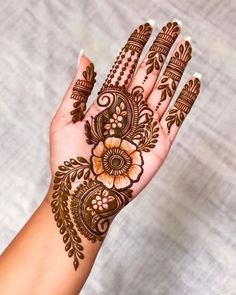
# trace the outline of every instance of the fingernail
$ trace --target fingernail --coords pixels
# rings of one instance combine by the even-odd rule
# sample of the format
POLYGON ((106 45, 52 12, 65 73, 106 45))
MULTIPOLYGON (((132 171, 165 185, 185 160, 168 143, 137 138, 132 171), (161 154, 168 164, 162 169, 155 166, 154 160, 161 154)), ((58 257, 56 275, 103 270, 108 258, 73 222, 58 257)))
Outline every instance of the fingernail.
POLYGON ((200 81, 202 77, 202 76, 203 75, 198 72, 195 72, 193 75, 193 77, 195 77, 199 79, 200 81))
POLYGON ((182 29, 182 21, 178 20, 179 19, 175 19, 171 22, 176 22, 182 29))
POLYGON ((185 36, 183 39, 189 42, 191 41, 191 37, 189 36, 185 36))
POLYGON ((84 49, 81 49, 79 55, 78 54, 77 65, 77 69, 79 66, 81 58, 84 54, 84 49))
POLYGON ((153 29, 155 25, 155 20, 151 19, 148 19, 147 22, 147 24, 148 22, 153 29))

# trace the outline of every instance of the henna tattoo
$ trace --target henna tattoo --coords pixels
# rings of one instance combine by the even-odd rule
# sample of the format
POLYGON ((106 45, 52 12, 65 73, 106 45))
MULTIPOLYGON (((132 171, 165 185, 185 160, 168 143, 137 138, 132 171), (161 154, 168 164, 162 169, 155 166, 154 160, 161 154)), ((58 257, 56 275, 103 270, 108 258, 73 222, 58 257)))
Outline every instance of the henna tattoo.
POLYGON ((95 79, 96 75, 96 73, 94 70, 94 66, 92 62, 90 65, 86 67, 86 69, 82 74, 84 79, 78 79, 75 84, 72 90, 71 99, 77 100, 76 101, 73 105, 74 109, 69 113, 72 115, 72 122, 75 123, 82 120, 84 117, 84 112, 86 108, 86 103, 88 98, 92 91, 94 85, 96 81, 95 79))
POLYGON ((157 123, 153 118, 153 112, 148 107, 143 96, 144 88, 137 86, 130 93, 123 87, 109 84, 97 98, 97 104, 104 109, 84 125, 88 144, 93 145, 91 156, 88 160, 82 157, 78 157, 69 161, 65 161, 63 166, 59 166, 54 179, 54 189, 52 205, 54 216, 63 238, 64 243, 66 243, 65 250, 68 251, 68 256, 74 258, 74 266, 77 270, 79 263, 79 259, 83 259, 83 249, 79 235, 80 233, 92 242, 103 240, 112 220, 119 211, 129 202, 132 197, 132 185, 139 180, 143 172, 143 152, 148 152, 155 147, 158 140, 159 130, 157 123), (74 186, 77 179, 84 180, 74 190, 74 186))
POLYGON ((159 85, 156 89, 161 90, 161 95, 160 100, 156 106, 156 110, 160 107, 161 103, 167 99, 173 97, 183 73, 186 66, 188 62, 191 58, 191 54, 192 50, 190 43, 187 41, 183 42, 185 43, 181 43, 170 60, 164 72, 159 85))
POLYGON ((165 120, 167 121, 168 135, 170 132, 171 128, 175 123, 177 127, 180 127, 186 116, 189 112, 200 90, 200 80, 196 77, 190 80, 189 80, 187 84, 186 83, 175 103, 173 108, 170 110, 168 115, 165 120))
POLYGON ((148 59, 146 63, 147 68, 143 83, 147 80, 148 76, 153 70, 160 71, 165 59, 167 56, 169 52, 171 47, 180 33, 180 28, 177 22, 172 22, 174 23, 169 22, 166 26, 164 26, 154 41, 151 47, 148 55, 148 59))
POLYGON ((101 89, 98 94, 99 96, 105 88, 110 85, 115 84, 115 86, 124 86, 128 84, 132 76, 135 71, 137 64, 143 48, 148 40, 151 34, 152 28, 149 23, 144 23, 146 24, 141 25, 133 32, 128 40, 127 44, 123 47, 117 58, 106 79, 101 89), (112 81, 115 80, 115 83, 112 81))
POLYGON ((188 62, 191 58, 192 49, 190 44, 189 41, 185 41, 183 44, 182 42, 176 51, 175 51, 174 55, 170 58, 170 62, 168 64, 164 73, 165 76, 172 78, 172 80, 177 81, 179 82, 181 78, 185 68, 188 62))

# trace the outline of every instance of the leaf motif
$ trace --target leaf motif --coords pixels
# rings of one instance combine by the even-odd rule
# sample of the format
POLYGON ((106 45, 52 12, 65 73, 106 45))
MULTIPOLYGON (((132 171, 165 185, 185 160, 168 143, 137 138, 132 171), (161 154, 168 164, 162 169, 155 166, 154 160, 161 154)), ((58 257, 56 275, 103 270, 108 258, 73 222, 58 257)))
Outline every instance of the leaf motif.
POLYGON ((88 171, 84 174, 84 179, 87 180, 89 178, 90 174, 90 170, 86 170, 88 171))
POLYGON ((79 179, 83 176, 84 172, 84 170, 80 170, 77 175, 78 180, 79 179))
POLYGON ((173 96, 172 95, 171 91, 169 87, 167 87, 167 93, 169 96, 173 96))
POLYGON ((159 84, 158 89, 161 90, 166 88, 166 84, 162 85, 160 85, 159 84))
POLYGON ((58 177, 66 175, 65 174, 65 173, 58 171, 55 173, 55 176, 59 176, 58 177))
POLYGON ((149 53, 148 56, 149 59, 153 59, 155 57, 156 53, 157 52, 153 51, 149 53))
POLYGON ((88 163, 88 162, 85 158, 81 157, 77 157, 78 161, 81 163, 88 163))
POLYGON ((165 78, 161 79, 161 83, 164 83, 168 81, 168 78, 164 77, 165 78))
POLYGON ((168 116, 167 116, 165 120, 167 121, 171 120, 175 118, 175 115, 170 115, 168 116))
POLYGON ((176 118, 176 124, 178 128, 180 125, 180 121, 177 115, 176 118))
POLYGON ((185 118, 184 113, 182 111, 180 114, 180 119, 182 122, 185 118))
POLYGON ((70 159, 71 164, 74 165, 78 165, 79 163, 74 159, 70 159))
POLYGON ((71 241, 70 241, 66 244, 65 249, 67 252, 71 247, 71 241))
POLYGON ((76 271, 79 265, 79 262, 77 258, 75 256, 73 263, 75 269, 76 271))
POLYGON ((177 112, 179 110, 177 109, 173 108, 175 109, 171 109, 169 112, 169 114, 172 114, 177 112))
POLYGON ((177 85, 176 85, 175 81, 172 81, 172 89, 175 91, 177 89, 177 85))
POLYGON ((153 70, 154 68, 153 63, 147 70, 147 74, 150 74, 153 70))
POLYGON ((65 161, 64 164, 66 167, 71 167, 69 168, 73 167, 71 163, 67 161, 65 161))
POLYGON ((74 182, 76 178, 77 174, 77 170, 73 172, 71 176, 71 181, 74 182))
POLYGON ((63 166, 59 166, 58 169, 61 171, 68 171, 69 169, 67 167, 63 166))

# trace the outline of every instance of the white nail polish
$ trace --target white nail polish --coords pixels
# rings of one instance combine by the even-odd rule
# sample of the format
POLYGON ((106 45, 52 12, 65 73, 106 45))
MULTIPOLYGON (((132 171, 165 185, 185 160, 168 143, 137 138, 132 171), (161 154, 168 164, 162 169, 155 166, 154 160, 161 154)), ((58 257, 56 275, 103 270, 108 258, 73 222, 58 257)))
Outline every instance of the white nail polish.
POLYGON ((182 21, 178 20, 179 19, 175 19, 171 22, 176 22, 182 29, 182 21))
POLYGON ((191 37, 189 36, 185 36, 183 39, 189 42, 191 41, 191 37))
POLYGON ((81 49, 79 55, 78 54, 77 65, 77 69, 79 66, 81 58, 84 54, 84 49, 81 49))
POLYGON ((198 72, 195 72, 193 75, 193 77, 195 77, 199 79, 200 81, 202 77, 202 76, 203 75, 198 72))
POLYGON ((148 19, 147 22, 148 23, 150 24, 153 29, 155 25, 155 20, 151 19, 148 19))

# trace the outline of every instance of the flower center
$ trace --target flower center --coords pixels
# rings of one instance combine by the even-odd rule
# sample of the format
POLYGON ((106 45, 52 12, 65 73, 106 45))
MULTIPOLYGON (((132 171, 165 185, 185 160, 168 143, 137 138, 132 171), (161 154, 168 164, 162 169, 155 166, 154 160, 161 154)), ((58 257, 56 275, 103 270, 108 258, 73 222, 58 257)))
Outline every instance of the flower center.
POLYGON ((104 153, 102 161, 103 163, 104 169, 105 167, 106 172, 112 175, 121 175, 125 173, 127 171, 131 164, 131 159, 130 157, 125 151, 118 148, 111 148, 113 149, 109 149, 104 153))

